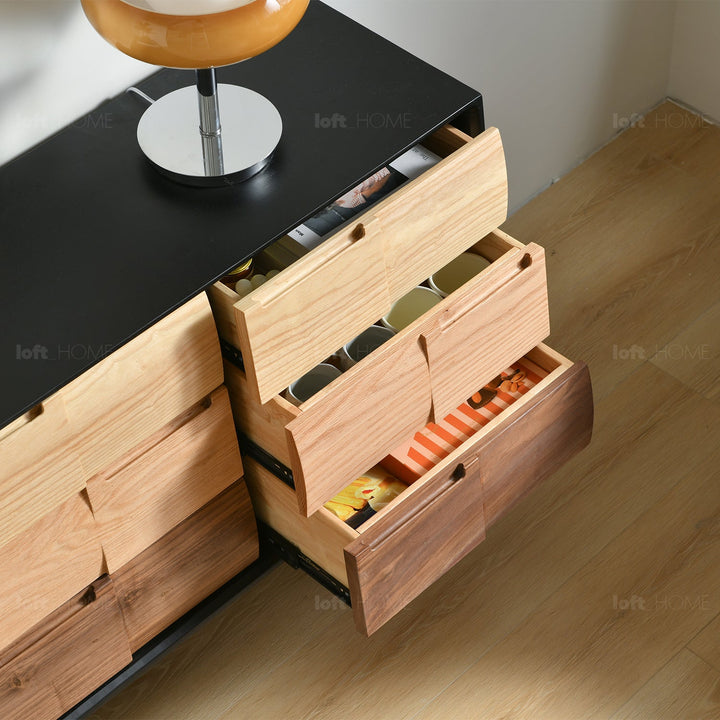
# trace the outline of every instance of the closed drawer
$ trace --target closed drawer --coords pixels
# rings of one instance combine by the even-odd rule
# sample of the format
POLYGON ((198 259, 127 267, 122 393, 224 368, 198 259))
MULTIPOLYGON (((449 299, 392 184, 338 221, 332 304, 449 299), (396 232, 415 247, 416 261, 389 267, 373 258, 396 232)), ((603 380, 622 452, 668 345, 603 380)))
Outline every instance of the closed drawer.
POLYGON ((111 581, 105 576, 80 592, 43 620, 4 651, 0 651, 0 704, 3 720, 54 720, 68 711, 89 694, 129 664, 132 658, 120 610, 111 581))
POLYGON ((0 549, 0 648, 8 645, 104 573, 103 555, 92 514, 84 494, 76 494, 27 528, 0 549))
POLYGON ((574 364, 543 345, 528 353, 527 358, 549 372, 545 378, 359 528, 351 528, 323 506, 308 519, 296 513, 294 492, 253 459, 245 458, 246 477, 258 517, 299 548, 302 553, 349 589, 356 625, 360 631, 370 635, 482 541, 488 528, 527 492, 589 443, 592 430, 593 406, 589 374, 584 364, 574 364))
POLYGON ((427 146, 445 157, 443 161, 360 216, 354 226, 343 229, 243 300, 220 283, 209 292, 221 334, 242 352, 250 392, 256 401, 266 403, 290 384, 388 312, 394 302, 507 219, 507 179, 503 149, 498 130, 490 129, 474 139, 448 126, 426 142, 427 146), (314 329, 309 342, 308 328, 314 329))
POLYGON ((103 360, 67 386, 61 392, 74 435, 73 443, 89 476, 99 473, 223 383, 223 375, 218 336, 207 299, 204 292, 103 360))
POLYGON ((209 502, 244 475, 227 390, 222 386, 200 403, 191 408, 105 471, 89 480, 87 490, 97 525, 109 572, 114 572, 209 502))
MULTIPOLYGON (((472 249, 492 262, 487 268, 297 409, 279 395, 262 406, 255 400, 248 376, 226 364, 226 376, 240 432, 292 469, 299 509, 309 516, 356 477, 386 455, 414 431, 436 417, 441 418, 550 334, 545 266, 543 249, 533 244, 525 246, 498 230, 476 243, 472 249)), ((304 328, 308 341, 314 337, 314 329, 304 328)))
POLYGON ((70 427, 62 397, 58 393, 0 431, 0 548, 39 519, 85 487, 85 473, 77 454, 67 447, 70 436, 70 427))
POLYGON ((238 481, 110 576, 114 581, 133 653, 245 568, 258 557, 259 549, 255 519, 245 483, 238 481))

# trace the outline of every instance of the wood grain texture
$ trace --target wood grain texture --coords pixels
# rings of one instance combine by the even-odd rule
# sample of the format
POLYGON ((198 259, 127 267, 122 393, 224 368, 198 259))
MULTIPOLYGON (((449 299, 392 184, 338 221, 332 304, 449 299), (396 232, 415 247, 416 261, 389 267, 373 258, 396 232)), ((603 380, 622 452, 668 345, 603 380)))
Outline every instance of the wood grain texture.
POLYGON ((7 646, 103 573, 103 557, 93 517, 86 500, 78 493, 38 520, 0 549, 0 646, 7 646))
POLYGON ((323 507, 309 517, 298 514, 297 501, 294 491, 252 459, 245 458, 246 480, 256 515, 262 521, 274 529, 295 545, 307 556, 347 587, 348 577, 343 551, 344 547, 358 538, 358 533, 332 513, 323 507))
POLYGON ((76 438, 73 443, 88 474, 93 475, 101 471, 223 383, 222 365, 218 337, 206 295, 202 293, 99 363, 60 391, 76 438))
MULTIPOLYGON (((642 127, 632 127, 574 171, 525 206, 503 226, 513 236, 545 246, 548 265, 552 333, 548 342, 570 357, 583 359, 590 367, 597 397, 603 397, 718 302, 720 283, 720 184, 712 180, 718 174, 720 130, 668 101, 649 113, 642 127)), ((713 343, 709 338, 700 338, 699 343, 713 343)))
POLYGON ((255 560, 259 554, 256 526, 251 504, 244 482, 240 480, 172 530, 112 575, 133 652, 139 648, 255 560))
POLYGON ((89 480, 87 490, 98 529, 109 572, 113 573, 243 476, 243 470, 227 390, 221 387, 157 433, 113 466, 89 480))
POLYGON ((62 398, 57 393, 30 413, 4 429, 0 447, 0 548, 46 514, 80 491, 85 487, 86 477, 78 455, 66 446, 70 436, 70 427, 62 398))
POLYGON ((429 422, 432 404, 429 373, 426 359, 412 326, 393 338, 301 406, 302 413, 286 427, 297 497, 301 513, 309 516, 397 446, 415 431, 429 422))
POLYGON ((720 613, 718 616, 705 627, 694 637, 687 644, 688 649, 720 672, 720 613))
POLYGON ((720 302, 710 308, 663 347, 658 349, 651 359, 652 363, 678 379, 693 391, 697 392, 710 399, 720 400, 720 302))
POLYGON ((236 323, 235 310, 234 305, 239 301, 239 295, 220 281, 207 288, 206 292, 213 314, 216 327, 221 338, 233 345, 237 345, 238 332, 236 323))
POLYGON ((691 652, 683 649, 675 656, 644 685, 639 691, 612 716, 611 720, 713 720, 720 717, 720 673, 691 652))
POLYGON ((582 365, 573 365, 541 386, 527 401, 508 412, 507 416, 486 432, 470 439, 436 469, 415 483, 407 498, 388 507, 368 527, 360 527, 360 538, 344 550, 357 628, 367 634, 373 633, 485 539, 485 528, 495 522, 521 498, 588 444, 592 433, 593 415, 592 392, 587 368, 582 365), (452 481, 458 471, 467 474, 458 481, 452 481))
POLYGON ((342 230, 235 305, 237 336, 235 344, 239 346, 251 388, 258 401, 264 404, 389 311, 391 303, 388 291, 383 252, 383 239, 376 224, 363 215, 352 227, 342 230), (357 237, 356 228, 363 227, 362 237, 357 237), (308 335, 308 326, 313 328, 312 336, 308 335))
POLYGON ((243 434, 288 467, 290 467, 292 462, 284 428, 300 415, 300 409, 288 402, 280 395, 263 405, 258 404, 250 389, 246 375, 230 362, 224 360, 225 378, 237 431, 243 434))
POLYGON ((720 556, 717 530, 720 520, 720 473, 716 468, 694 483, 688 475, 651 509, 613 541, 532 613, 524 622, 474 664, 470 669, 417 716, 422 720, 446 718, 446 708, 451 705, 461 716, 496 717, 527 717, 525 708, 532 707, 531 716, 543 720, 561 717, 606 718, 618 710, 684 646, 685 642, 715 615, 712 598, 720 596, 720 576, 716 571, 720 556), (499 679, 495 691, 481 694, 476 690, 490 675, 499 679), (552 678, 553 693, 547 693, 548 678, 552 678))
POLYGON ((3 720, 54 720, 68 711, 90 693, 130 663, 132 658, 120 610, 111 581, 105 576, 82 591, 48 616, 12 646, 0 654, 0 704, 3 720))
POLYGON ((448 127, 439 132, 428 144, 449 157, 357 218, 357 222, 327 240, 240 302, 226 288, 216 287, 209 294, 222 334, 241 350, 250 386, 257 402, 265 403, 388 312, 393 303, 507 218, 507 179, 503 149, 498 130, 491 129, 474 139, 448 127), (315 330, 309 342, 306 329, 310 323, 315 330), (428 197, 432 197, 433 212, 427 213, 428 197))
POLYGON ((371 211, 379 222, 385 244, 384 252, 390 296, 394 302, 503 222, 507 218, 508 191, 505 158, 499 131, 495 128, 489 128, 414 181, 402 187, 371 211))
POLYGON ((371 635, 481 542, 485 539, 484 499, 478 457, 473 453, 471 457, 463 458, 463 478, 455 478, 456 468, 449 469, 430 483, 426 483, 413 497, 387 516, 384 522, 377 524, 344 549, 355 624, 360 632, 371 635))
POLYGON ((436 315, 430 328, 423 331, 422 340, 428 360, 432 390, 434 421, 442 420, 467 398, 547 337, 550 333, 544 251, 532 243, 523 250, 514 248, 491 264, 486 270, 451 295, 442 311, 436 315))
POLYGON ((484 440, 481 447, 477 448, 483 475, 486 521, 489 528, 534 487, 560 468, 577 453, 588 445, 591 439, 594 419, 593 397, 589 371, 583 363, 574 365, 544 391, 536 396, 518 412, 509 415, 508 422, 499 424, 484 440))

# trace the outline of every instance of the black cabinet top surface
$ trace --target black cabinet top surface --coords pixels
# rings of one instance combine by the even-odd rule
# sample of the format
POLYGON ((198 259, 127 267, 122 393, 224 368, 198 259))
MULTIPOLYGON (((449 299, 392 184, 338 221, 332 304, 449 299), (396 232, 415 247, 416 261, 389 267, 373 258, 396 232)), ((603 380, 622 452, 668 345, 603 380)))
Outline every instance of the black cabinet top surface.
MULTIPOLYGON (((195 295, 238 264, 301 223, 461 111, 481 101, 478 93, 316 0, 312 0, 305 18, 286 40, 256 59, 218 70, 219 81, 241 84, 263 93, 276 104, 284 120, 284 134, 273 161, 261 174, 242 184, 215 189, 186 188, 158 174, 142 156, 135 138, 137 123, 146 105, 136 94, 122 93, 0 169, 0 294, 2 309, 0 344, 0 427, 17 417, 195 295)), ((195 81, 190 71, 161 70, 137 86, 153 98, 195 81)))

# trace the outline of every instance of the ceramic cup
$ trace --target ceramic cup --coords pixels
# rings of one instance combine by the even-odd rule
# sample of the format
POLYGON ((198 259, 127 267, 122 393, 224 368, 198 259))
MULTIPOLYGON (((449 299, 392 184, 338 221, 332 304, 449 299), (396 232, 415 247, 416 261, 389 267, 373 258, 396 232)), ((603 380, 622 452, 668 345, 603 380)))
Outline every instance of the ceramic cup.
POLYGON ((320 364, 289 386, 285 393, 286 399, 294 405, 299 406, 332 382, 341 375, 341 371, 332 365, 326 364, 320 364))
POLYGON ((381 321, 384 326, 396 332, 400 331, 410 325, 442 300, 439 294, 429 288, 418 286, 394 303, 390 311, 381 321))
POLYGON ((348 370, 395 335, 394 331, 386 327, 372 326, 344 346, 339 352, 340 363, 343 370, 348 370))
POLYGON ((470 252, 465 252, 456 258, 428 279, 432 289, 444 298, 458 289, 489 266, 490 262, 480 255, 470 252))

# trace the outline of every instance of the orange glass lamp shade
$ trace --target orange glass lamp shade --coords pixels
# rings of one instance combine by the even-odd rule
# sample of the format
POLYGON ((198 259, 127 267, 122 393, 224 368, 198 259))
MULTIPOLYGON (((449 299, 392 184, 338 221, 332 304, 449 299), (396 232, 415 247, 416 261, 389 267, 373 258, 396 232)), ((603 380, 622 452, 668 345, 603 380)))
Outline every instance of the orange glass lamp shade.
POLYGON ((310 0, 81 0, 84 12, 99 34, 123 53, 145 62, 168 67, 197 70, 197 87, 181 88, 151 103, 138 124, 138 141, 143 152, 158 169, 177 181, 195 185, 223 185, 252 177, 269 163, 282 135, 282 117, 271 102, 254 91, 233 85, 216 85, 215 68, 249 59, 266 51, 284 39, 300 23, 310 0))
POLYGON ((84 12, 97 32, 120 51, 134 58, 151 64, 169 67, 191 69, 219 67, 255 57, 277 44, 291 32, 302 18, 310 0, 81 0, 84 12))

